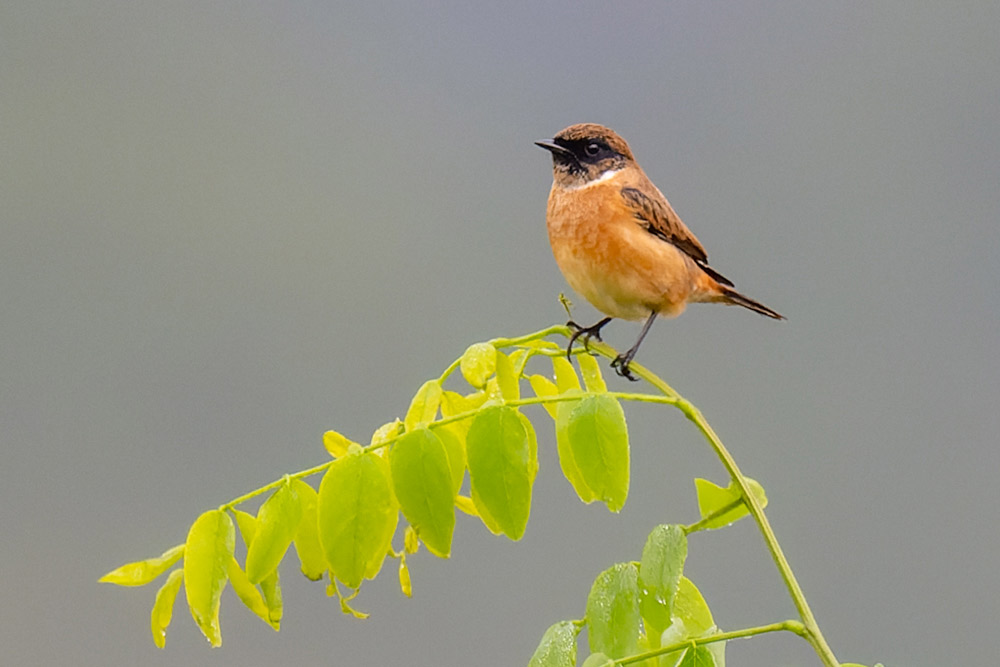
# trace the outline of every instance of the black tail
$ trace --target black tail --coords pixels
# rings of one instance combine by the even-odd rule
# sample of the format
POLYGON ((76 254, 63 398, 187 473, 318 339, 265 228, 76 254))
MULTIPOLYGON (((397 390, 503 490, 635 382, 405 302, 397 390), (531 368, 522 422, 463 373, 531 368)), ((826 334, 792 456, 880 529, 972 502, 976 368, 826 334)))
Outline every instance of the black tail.
POLYGON ((782 315, 762 304, 746 296, 727 286, 720 285, 723 296, 722 300, 724 303, 733 304, 741 306, 765 316, 778 320, 786 319, 782 315))

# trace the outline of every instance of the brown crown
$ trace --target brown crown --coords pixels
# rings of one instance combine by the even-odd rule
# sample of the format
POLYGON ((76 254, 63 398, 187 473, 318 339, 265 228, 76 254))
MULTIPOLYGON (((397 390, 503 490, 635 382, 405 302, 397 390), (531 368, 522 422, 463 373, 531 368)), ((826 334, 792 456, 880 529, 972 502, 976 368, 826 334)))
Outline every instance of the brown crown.
POLYGON ((581 123, 569 126, 556 134, 554 138, 569 141, 585 141, 599 139, 603 141, 612 149, 630 159, 635 159, 626 141, 614 131, 600 124, 588 123, 581 123))

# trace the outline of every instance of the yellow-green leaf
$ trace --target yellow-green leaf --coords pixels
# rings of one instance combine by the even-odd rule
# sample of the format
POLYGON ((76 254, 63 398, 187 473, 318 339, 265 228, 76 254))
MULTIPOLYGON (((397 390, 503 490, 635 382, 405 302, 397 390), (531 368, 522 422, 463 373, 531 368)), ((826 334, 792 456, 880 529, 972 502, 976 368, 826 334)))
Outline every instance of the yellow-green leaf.
POLYGON ((490 343, 478 343, 470 346, 463 354, 460 361, 460 369, 463 376, 468 383, 479 390, 484 387, 488 378, 492 376, 496 369, 496 348, 490 343))
POLYGON ((323 441, 324 447, 329 454, 335 458, 339 458, 346 455, 352 441, 336 431, 331 430, 323 433, 323 441))
POLYGON ((576 640, 578 632, 576 625, 570 621, 561 621, 549 627, 544 634, 527 667, 572 667, 576 664, 577 644, 576 640))
POLYGON ((565 436, 581 477, 596 498, 604 502, 612 512, 619 512, 627 498, 629 486, 629 447, 627 427, 624 413, 618 401, 611 396, 600 394, 588 396, 571 404, 565 436))
POLYGON ((280 622, 283 616, 283 603, 278 570, 274 569, 260 584, 260 586, 267 609, 267 621, 277 632, 280 627, 280 622))
POLYGON ((704 598, 696 586, 686 577, 682 576, 679 583, 677 593, 675 597, 672 612, 673 617, 682 621, 687 633, 682 639, 701 636, 713 629, 715 625, 711 612, 704 598))
POLYGON ((165 645, 166 631, 172 619, 173 607, 183 579, 183 570, 179 568, 171 572, 164 583, 157 592, 151 614, 151 630, 154 642, 157 647, 162 649, 165 645))
POLYGON ((714 657, 707 647, 700 645, 686 649, 683 657, 680 662, 678 667, 716 667, 716 662, 714 657))
POLYGON ((244 571, 234 557, 230 557, 227 572, 234 591, 245 606, 260 618, 270 624, 267 606, 260 592, 250 581, 244 571))
MULTIPOLYGON (((598 499, 598 495, 589 485, 582 473, 576 461, 569 430, 573 410, 579 401, 565 401, 554 404, 556 412, 555 419, 557 450, 561 468, 564 475, 571 484, 579 497, 583 502, 588 503, 598 499)), ((575 395, 581 392, 577 389, 568 389, 565 395, 575 395)))
POLYGON ((98 581, 102 583, 110 583, 125 586, 140 586, 152 581, 178 561, 184 555, 184 545, 177 545, 157 557, 145 560, 126 564, 102 576, 98 581))
POLYGON ((523 535, 530 512, 532 486, 537 470, 537 444, 533 428, 515 409, 503 406, 493 406, 483 410, 474 420, 467 437, 467 455, 472 499, 482 519, 491 530, 495 527, 513 540, 519 540, 523 535))
POLYGON ((246 573, 252 584, 259 583, 276 568, 284 556, 295 535, 303 513, 299 498, 289 478, 285 482, 262 504, 258 512, 256 534, 248 548, 246 567, 246 573))
MULTIPOLYGON (((559 391, 556 385, 550 380, 544 376, 539 374, 532 374, 528 379, 531 386, 536 395, 541 398, 546 398, 558 395, 559 391)), ((558 403, 544 403, 543 406, 552 418, 556 419, 558 403)))
POLYGON ((557 386, 560 394, 566 393, 571 390, 581 390, 580 382, 575 370, 572 365, 563 355, 552 357, 552 362, 557 386))
POLYGON ((637 653, 640 630, 639 595, 636 566, 631 563, 619 563, 601 573, 596 579, 588 596, 586 610, 589 645, 592 651, 603 653, 616 660, 637 653))
POLYGON ((407 553, 412 554, 417 552, 419 548, 419 539, 416 532, 412 526, 407 525, 404 531, 404 552, 407 553))
POLYGON ((235 548, 235 528, 229 516, 223 511, 217 509, 205 512, 195 520, 188 534, 185 546, 183 572, 186 596, 189 607, 196 624, 213 646, 221 646, 221 633, 219 625, 219 611, 221 595, 227 581, 227 570, 235 548))
POLYGON ((295 535, 293 542, 301 564, 301 571, 309 579, 315 581, 321 579, 327 567, 326 560, 319 540, 317 510, 318 494, 309 484, 300 479, 292 479, 292 485, 299 497, 302 508, 302 517, 295 535))
POLYGON ((340 595, 340 605, 343 613, 351 615, 355 618, 362 620, 368 618, 369 614, 355 609, 348 603, 355 598, 359 591, 355 589, 350 595, 346 596, 340 595))
POLYGON ((348 587, 357 589, 364 578, 373 578, 378 572, 389 548, 398 520, 398 505, 392 493, 388 462, 373 453, 365 452, 338 459, 329 467, 320 484, 318 504, 318 522, 320 542, 332 573, 348 587))
MULTIPOLYGON (((455 499, 455 504, 458 509, 469 516, 478 517, 479 515, 475 505, 471 498, 467 496, 458 495, 455 499)), ((495 531, 493 532, 497 533, 500 531, 495 531)))
POLYGON ((442 387, 438 380, 427 380, 420 388, 414 396, 404 419, 404 424, 407 431, 434 421, 442 398, 442 387))
POLYGON ((680 581, 687 552, 687 543, 686 536, 682 528, 676 525, 658 525, 649 535, 643 550, 638 576, 640 591, 640 610, 647 632, 658 634, 671 625, 672 607, 680 581))
POLYGON ((407 598, 412 597, 412 583, 408 567, 406 561, 405 551, 400 557, 399 571, 398 572, 401 591, 407 598))
MULTIPOLYGON (((726 487, 721 487, 707 480, 698 478, 695 482, 701 519, 711 518, 700 526, 701 529, 714 529, 726 526, 749 514, 749 510, 743 501, 741 492, 734 480, 726 487)), ((766 508, 767 500, 763 487, 756 481, 750 478, 746 478, 752 494, 761 506, 766 508)))
POLYGON ((375 446, 380 445, 399 435, 403 429, 403 425, 401 421, 397 419, 379 427, 373 434, 370 442, 370 446, 375 446))
MULTIPOLYGON (((441 411, 443 417, 450 417, 476 410, 481 407, 487 398, 485 392, 478 391, 466 396, 450 391, 444 391, 442 396, 441 411)), ((468 418, 453 422, 443 427, 452 432, 464 443, 465 438, 474 416, 470 414, 468 418)))
POLYGON ((456 494, 461 487, 464 480, 466 466, 465 437, 465 432, 460 436, 451 428, 447 426, 434 429, 434 432, 443 444, 447 455, 452 484, 452 495, 456 494))
POLYGON ((602 653, 591 653, 584 661, 580 667, 615 667, 615 661, 611 658, 602 653))
POLYGON ((243 539, 245 544, 248 548, 255 538, 257 526, 257 520, 255 516, 241 510, 233 509, 232 512, 236 520, 236 524, 243 539))
POLYGON ((393 445, 389 458, 394 491, 404 516, 413 525, 421 539, 433 554, 446 559, 449 555, 455 523, 454 502, 455 489, 448 454, 442 441, 435 433, 426 428, 418 428, 408 432, 393 445))
POLYGON ((584 384, 588 391, 602 393, 607 391, 607 387, 599 364, 596 358, 585 353, 577 356, 577 360, 580 366, 584 384))
POLYGON ((502 398, 506 401, 514 401, 520 399, 520 394, 519 379, 515 367, 510 358, 504 353, 496 351, 496 378, 502 398))

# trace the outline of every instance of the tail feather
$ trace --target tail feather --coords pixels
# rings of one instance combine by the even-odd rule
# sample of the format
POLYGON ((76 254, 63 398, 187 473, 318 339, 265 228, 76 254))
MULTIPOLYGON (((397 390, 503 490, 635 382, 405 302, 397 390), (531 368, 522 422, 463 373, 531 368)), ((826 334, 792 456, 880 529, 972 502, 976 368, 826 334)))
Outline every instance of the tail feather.
POLYGON ((720 285, 722 296, 722 300, 724 303, 737 305, 741 306, 765 316, 778 320, 782 320, 786 318, 761 303, 750 298, 725 285, 720 285))

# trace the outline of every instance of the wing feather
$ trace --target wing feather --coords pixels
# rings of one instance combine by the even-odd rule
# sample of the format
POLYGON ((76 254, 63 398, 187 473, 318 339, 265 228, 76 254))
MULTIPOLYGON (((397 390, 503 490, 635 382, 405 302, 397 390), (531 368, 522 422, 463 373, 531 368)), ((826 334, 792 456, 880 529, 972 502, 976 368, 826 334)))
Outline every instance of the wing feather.
POLYGON ((734 285, 729 280, 708 266, 706 252, 698 240, 684 224, 663 196, 656 190, 657 197, 650 196, 640 189, 633 187, 623 187, 620 194, 640 225, 648 232, 666 242, 670 243, 692 258, 704 271, 718 282, 728 286, 734 285))

